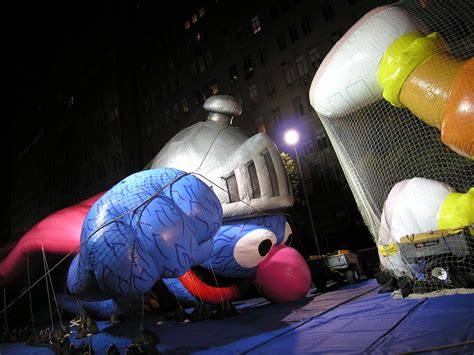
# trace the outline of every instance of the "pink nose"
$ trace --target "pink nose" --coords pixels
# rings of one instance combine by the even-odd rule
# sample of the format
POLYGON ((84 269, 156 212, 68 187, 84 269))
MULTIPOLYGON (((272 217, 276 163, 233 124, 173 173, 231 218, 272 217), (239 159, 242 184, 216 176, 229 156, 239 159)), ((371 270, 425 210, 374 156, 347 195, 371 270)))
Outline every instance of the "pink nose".
POLYGON ((310 271, 304 259, 298 251, 293 248, 281 244, 273 247, 266 258, 257 266, 256 285, 258 290, 268 300, 275 303, 285 303, 297 300, 305 297, 311 286, 311 276, 310 271))

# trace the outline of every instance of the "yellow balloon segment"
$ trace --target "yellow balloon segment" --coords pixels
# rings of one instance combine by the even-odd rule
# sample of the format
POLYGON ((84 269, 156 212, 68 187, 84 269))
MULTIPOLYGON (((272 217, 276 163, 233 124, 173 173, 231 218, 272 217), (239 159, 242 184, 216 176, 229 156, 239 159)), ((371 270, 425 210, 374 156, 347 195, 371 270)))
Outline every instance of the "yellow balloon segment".
POLYGON ((435 53, 442 44, 440 37, 436 31, 424 37, 420 32, 410 32, 400 37, 392 43, 385 52, 378 67, 378 80, 383 88, 383 97, 394 106, 399 107, 404 107, 399 100, 399 95, 403 85, 406 80, 416 67, 435 53))
POLYGON ((445 199, 439 211, 438 222, 438 228, 441 229, 457 228, 467 226, 474 223, 474 188, 471 188, 467 193, 450 193, 445 199))

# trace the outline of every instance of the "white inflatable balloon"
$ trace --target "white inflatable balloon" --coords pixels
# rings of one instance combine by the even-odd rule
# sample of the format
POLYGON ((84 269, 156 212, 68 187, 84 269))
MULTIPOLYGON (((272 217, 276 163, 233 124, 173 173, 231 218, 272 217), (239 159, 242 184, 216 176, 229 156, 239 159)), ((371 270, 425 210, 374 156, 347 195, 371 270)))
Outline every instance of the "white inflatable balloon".
POLYGON ((377 73, 380 60, 386 50, 397 38, 406 33, 420 29, 423 25, 410 17, 406 11, 401 8, 391 5, 387 5, 372 10, 359 20, 336 44, 322 62, 312 82, 310 90, 310 100, 311 104, 318 114, 330 117, 335 117, 352 112, 382 99, 382 89, 377 80, 377 73))
POLYGON ((423 178, 413 178, 402 188, 394 205, 390 227, 392 239, 397 242, 404 236, 438 230, 438 223, 439 211, 448 194, 455 191, 451 187, 440 182, 423 178))
MULTIPOLYGON (((391 226, 394 207, 397 203, 400 193, 410 180, 403 180, 394 185, 389 194, 385 202, 381 217, 381 223, 378 236, 377 244, 381 246, 393 243, 391 236, 391 226)), ((390 270, 397 276, 402 276, 403 273, 409 273, 407 265, 402 259, 400 253, 396 252, 397 253, 385 253, 385 255, 379 254, 380 263, 383 270, 390 270)))

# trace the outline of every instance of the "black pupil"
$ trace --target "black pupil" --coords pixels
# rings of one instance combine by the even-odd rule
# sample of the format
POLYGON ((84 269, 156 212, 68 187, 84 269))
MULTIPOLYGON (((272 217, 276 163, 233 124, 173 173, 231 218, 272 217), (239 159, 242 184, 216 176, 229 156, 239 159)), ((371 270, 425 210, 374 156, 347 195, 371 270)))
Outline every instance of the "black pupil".
POLYGON ((272 246, 272 244, 271 240, 267 239, 264 239, 259 245, 258 249, 259 253, 261 256, 265 256, 270 250, 272 246))

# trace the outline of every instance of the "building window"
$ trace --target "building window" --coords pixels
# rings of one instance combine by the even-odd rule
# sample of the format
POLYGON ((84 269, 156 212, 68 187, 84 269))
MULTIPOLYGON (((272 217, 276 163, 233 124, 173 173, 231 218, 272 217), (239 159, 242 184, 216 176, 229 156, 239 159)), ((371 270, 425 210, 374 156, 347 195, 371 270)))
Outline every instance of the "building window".
POLYGON ((334 13, 331 4, 326 4, 322 6, 323 15, 326 21, 327 21, 331 20, 334 16, 334 13))
POLYGON ((188 102, 186 98, 185 97, 182 101, 182 110, 184 114, 187 114, 189 110, 189 107, 188 102))
POLYGON ((226 51, 230 51, 230 50, 232 46, 231 42, 231 38, 228 36, 227 35, 224 39, 224 48, 226 51))
POLYGON ((304 107, 301 100, 300 96, 294 97, 292 101, 294 110, 296 116, 299 117, 304 115, 304 107))
POLYGON ((196 35, 196 42, 200 42, 202 38, 201 32, 200 34, 199 31, 196 35))
POLYGON ((259 56, 261 64, 265 65, 268 60, 268 54, 266 49, 263 49, 259 50, 259 56))
POLYGON ((256 34, 261 31, 261 27, 258 16, 256 16, 251 19, 251 21, 252 29, 254 34, 256 34))
POLYGON ((291 26, 288 31, 289 33, 290 42, 292 43, 296 43, 294 42, 298 41, 299 37, 297 29, 295 26, 291 26))
POLYGON ((206 52, 206 63, 207 67, 210 67, 213 62, 213 58, 212 53, 210 50, 206 52))
POLYGON ((252 190, 252 198, 257 198, 261 197, 261 193, 259 185, 259 182, 254 162, 252 161, 247 167, 250 179, 251 186, 252 190))
POLYGON ((172 120, 172 114, 170 110, 168 108, 165 112, 165 121, 168 125, 172 120))
POLYGON ((314 153, 314 144, 312 139, 308 139, 303 142, 303 151, 304 155, 306 155, 314 153))
POLYGON ((199 17, 203 17, 205 14, 205 12, 204 7, 200 7, 202 8, 199 8, 199 17))
POLYGON ((193 14, 191 20, 194 25, 196 23, 198 19, 197 14, 193 14))
POLYGON ((310 61, 313 68, 314 69, 315 69, 319 66, 321 58, 321 55, 319 50, 316 46, 309 51, 309 53, 310 61))
POLYGON ((270 16, 273 21, 277 20, 279 17, 278 8, 276 6, 272 6, 270 9, 270 16))
POLYGON ((253 85, 249 86, 249 93, 250 99, 252 103, 257 103, 259 101, 258 98, 258 93, 256 84, 251 84, 253 85))
POLYGON ((265 133, 267 132, 264 120, 262 116, 260 116, 256 118, 255 122, 255 126, 256 130, 260 133, 265 133))
POLYGON ((265 80, 265 85, 267 96, 272 97, 276 94, 276 86, 274 80, 271 78, 269 78, 265 80))
POLYGON ((300 77, 306 75, 309 71, 309 69, 306 61, 304 57, 305 56, 300 56, 296 58, 296 64, 298 72, 298 73, 300 77))
POLYGON ((218 94, 218 85, 216 79, 212 79, 214 80, 211 80, 210 84, 211 94, 214 95, 218 94))
POLYGON ((279 50, 283 50, 283 49, 287 48, 287 44, 286 42, 285 35, 282 33, 281 33, 277 35, 277 42, 279 50))
POLYGON ((309 21, 307 17, 305 16, 303 17, 302 17, 300 21, 301 23, 301 28, 303 35, 308 35, 311 31, 311 26, 309 21))
POLYGON ((197 76, 198 74, 197 66, 195 62, 191 63, 191 73, 193 77, 197 76))
POLYGON ((230 82, 231 84, 235 83, 238 79, 238 75, 236 66, 234 65, 229 68, 230 80, 230 82))
POLYGON ((240 198, 239 191, 235 174, 231 174, 227 179, 225 179, 227 187, 227 189, 229 200, 230 203, 239 202, 240 198))
POLYGON ((250 56, 245 56, 244 58, 243 56, 244 67, 247 75, 252 73, 254 68, 251 60, 250 56))
POLYGON ((296 72, 294 68, 292 67, 289 68, 285 70, 287 84, 289 85, 293 83, 296 79, 296 72))
POLYGON ((203 103, 202 98, 202 96, 199 90, 195 90, 197 91, 194 91, 194 102, 196 106, 197 106, 203 103))
POLYGON ((343 34, 341 30, 337 30, 339 31, 332 32, 329 37, 330 42, 333 44, 334 44, 341 38, 343 34))
POLYGON ((276 128, 280 126, 282 122, 281 117, 281 112, 279 107, 272 109, 272 116, 273 124, 274 128, 276 128))
POLYGON ((190 27, 190 23, 188 19, 187 22, 186 20, 184 24, 185 30, 188 30, 190 27))
POLYGON ((212 94, 211 89, 209 84, 204 84, 202 88, 203 99, 203 103, 208 97, 212 96, 212 94))
POLYGON ((323 150, 327 148, 328 148, 328 141, 326 135, 326 133, 322 132, 324 133, 321 133, 316 136, 316 140, 317 144, 319 150, 323 150))
POLYGON ((204 57, 200 57, 198 60, 198 65, 199 73, 200 73, 204 72, 206 68, 205 63, 204 57))

